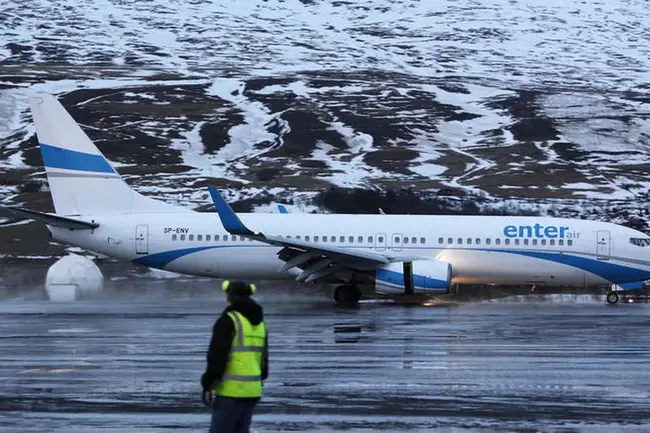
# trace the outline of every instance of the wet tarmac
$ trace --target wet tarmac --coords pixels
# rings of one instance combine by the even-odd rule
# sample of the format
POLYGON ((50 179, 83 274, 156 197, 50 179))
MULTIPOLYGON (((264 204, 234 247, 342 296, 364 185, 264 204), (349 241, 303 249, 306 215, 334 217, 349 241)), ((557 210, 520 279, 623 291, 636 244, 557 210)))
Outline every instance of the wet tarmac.
MULTIPOLYGON (((371 302, 352 309, 337 307, 327 299, 277 298, 267 294, 263 301, 271 334, 271 366, 264 397, 254 417, 254 431, 349 432, 385 431, 390 432, 649 432, 650 424, 650 304, 610 305, 593 297, 541 298, 536 303, 528 298, 448 305, 408 306, 371 302)), ((46 301, 5 301, 0 304, 0 432, 186 432, 207 431, 210 413, 201 405, 199 379, 204 367, 204 355, 213 321, 225 304, 219 300, 170 299, 153 301, 107 300, 52 304, 46 301)))

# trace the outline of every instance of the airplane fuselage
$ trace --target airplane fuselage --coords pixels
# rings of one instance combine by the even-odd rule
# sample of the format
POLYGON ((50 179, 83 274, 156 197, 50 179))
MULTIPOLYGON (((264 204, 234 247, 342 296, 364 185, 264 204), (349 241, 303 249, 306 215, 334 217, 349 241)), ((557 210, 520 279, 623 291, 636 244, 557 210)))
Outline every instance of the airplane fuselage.
MULTIPOLYGON (((650 248, 635 244, 632 239, 648 238, 643 233, 614 224, 597 221, 536 217, 387 215, 293 214, 248 213, 238 215, 245 224, 275 235, 349 249, 371 251, 394 256, 407 255, 451 263, 452 282, 463 284, 525 284, 567 286, 582 286, 650 280, 650 248)), ((83 219, 99 222, 99 227, 93 230, 72 231, 64 228, 49 227, 55 239, 110 256, 155 268, 192 275, 259 280, 295 280, 295 271, 277 272, 284 263, 278 256, 279 247, 229 234, 223 227, 216 213, 150 213, 97 216, 83 219)))

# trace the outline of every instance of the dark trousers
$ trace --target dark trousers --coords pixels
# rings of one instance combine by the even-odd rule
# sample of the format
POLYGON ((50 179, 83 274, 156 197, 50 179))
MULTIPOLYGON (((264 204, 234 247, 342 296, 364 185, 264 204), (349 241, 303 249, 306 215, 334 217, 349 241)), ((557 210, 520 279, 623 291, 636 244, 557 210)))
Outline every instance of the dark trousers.
POLYGON ((256 401, 243 400, 219 396, 215 396, 212 405, 212 415, 209 433, 249 433, 253 414, 256 405, 256 401))

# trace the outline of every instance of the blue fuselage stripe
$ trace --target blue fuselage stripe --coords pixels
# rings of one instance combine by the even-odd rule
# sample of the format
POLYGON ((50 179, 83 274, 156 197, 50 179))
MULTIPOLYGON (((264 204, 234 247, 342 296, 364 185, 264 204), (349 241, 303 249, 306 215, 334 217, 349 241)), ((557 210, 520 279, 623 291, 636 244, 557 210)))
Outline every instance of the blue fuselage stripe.
POLYGON ((220 248, 217 246, 207 246, 203 247, 197 247, 173 250, 147 255, 134 260, 135 263, 154 268, 162 268, 171 262, 186 255, 205 250, 215 248, 220 248))
POLYGON ((106 159, 102 155, 92 154, 66 149, 41 143, 40 146, 42 156, 45 167, 89 172, 108 173, 116 173, 106 159))
POLYGON ((614 283, 618 283, 642 281, 650 278, 650 270, 644 269, 640 269, 612 263, 608 261, 599 260, 568 254, 549 253, 529 251, 491 250, 496 252, 500 251, 506 253, 517 254, 549 261, 565 265, 584 270, 614 283))
MULTIPOLYGON (((493 249, 478 249, 474 251, 486 251, 522 255, 572 267, 591 273, 614 283, 621 283, 643 281, 650 279, 650 270, 637 268, 569 254, 493 249)), ((136 259, 134 262, 154 268, 162 268, 174 260, 192 253, 215 248, 251 247, 273 247, 269 245, 211 245, 213 246, 194 247, 167 251, 153 254, 136 259)), ((382 269, 377 271, 376 278, 388 284, 403 284, 403 278, 401 273, 382 269)), ((419 275, 414 275, 414 284, 418 287, 425 287, 427 278, 419 275)), ((432 280, 430 284, 435 281, 439 287, 446 287, 447 282, 442 280, 432 280)))

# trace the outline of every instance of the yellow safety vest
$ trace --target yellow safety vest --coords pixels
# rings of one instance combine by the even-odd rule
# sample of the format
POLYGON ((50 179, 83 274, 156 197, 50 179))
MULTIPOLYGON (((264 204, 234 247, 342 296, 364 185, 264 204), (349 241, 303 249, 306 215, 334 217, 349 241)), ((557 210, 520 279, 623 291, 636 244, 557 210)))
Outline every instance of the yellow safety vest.
POLYGON ((233 321, 235 331, 227 365, 223 376, 213 389, 215 395, 244 398, 249 397, 262 397, 262 389, 261 365, 266 335, 266 326, 264 321, 254 327, 247 318, 239 312, 233 311, 227 313, 233 321))

